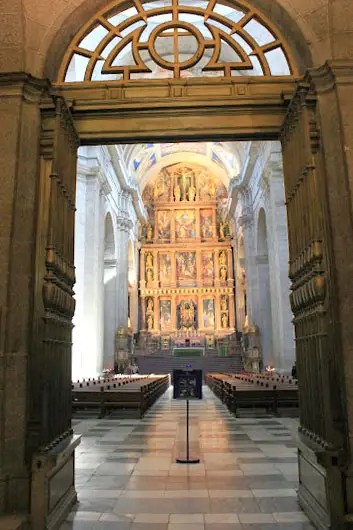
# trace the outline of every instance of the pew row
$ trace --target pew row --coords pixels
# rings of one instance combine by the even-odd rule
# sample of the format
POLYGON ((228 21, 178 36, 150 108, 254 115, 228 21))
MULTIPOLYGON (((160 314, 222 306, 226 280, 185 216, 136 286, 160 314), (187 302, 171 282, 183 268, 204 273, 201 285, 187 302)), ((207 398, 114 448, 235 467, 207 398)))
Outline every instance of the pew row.
POLYGON ((142 418, 145 413, 153 404, 168 388, 170 384, 170 380, 169 375, 151 375, 147 376, 138 376, 126 378, 111 378, 100 380, 98 384, 95 380, 72 384, 72 407, 73 413, 86 410, 97 411, 99 419, 108 416, 115 411, 120 411, 120 413, 130 413, 128 417, 135 417, 142 418))
POLYGON ((290 378, 273 377, 263 376, 259 374, 213 374, 209 373, 206 378, 206 382, 217 397, 224 402, 230 411, 237 415, 240 408, 262 408, 271 413, 278 414, 279 409, 290 408, 298 408, 299 404, 298 399, 298 390, 297 381, 290 378))

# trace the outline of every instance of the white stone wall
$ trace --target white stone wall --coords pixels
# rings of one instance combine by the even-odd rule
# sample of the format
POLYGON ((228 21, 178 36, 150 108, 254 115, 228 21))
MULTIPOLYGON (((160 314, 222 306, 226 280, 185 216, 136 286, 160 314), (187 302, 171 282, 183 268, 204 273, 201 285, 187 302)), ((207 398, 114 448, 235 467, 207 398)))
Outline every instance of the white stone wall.
MULTIPOLYGON (((73 344, 73 378, 96 376, 104 368, 114 368, 115 334, 118 327, 128 327, 128 246, 130 241, 134 252, 137 253, 138 220, 143 220, 144 210, 139 190, 133 178, 129 176, 119 153, 119 146, 80 147, 78 158, 75 235, 76 295, 76 310, 74 319, 73 344), (112 228, 109 232, 109 244, 107 248, 107 215, 112 228)), ((135 325, 138 320, 138 305, 135 301, 135 325)), ((136 291, 133 296, 137 297, 137 277, 135 277, 136 291)))
MULTIPOLYGON (((294 330, 289 302, 288 255, 288 245, 287 226, 281 153, 281 145, 277 142, 256 142, 249 147, 246 160, 240 175, 231 185, 230 194, 236 204, 233 208, 236 230, 235 238, 237 247, 244 240, 244 265, 246 277, 248 323, 259 326, 264 365, 271 364, 281 371, 289 371, 295 359, 294 340, 294 330)), ((241 310, 237 308, 238 327, 242 332, 243 322, 241 310)), ((236 285, 236 294, 241 303, 242 289, 236 285)), ((235 269, 240 268, 239 261, 235 255, 235 269)))

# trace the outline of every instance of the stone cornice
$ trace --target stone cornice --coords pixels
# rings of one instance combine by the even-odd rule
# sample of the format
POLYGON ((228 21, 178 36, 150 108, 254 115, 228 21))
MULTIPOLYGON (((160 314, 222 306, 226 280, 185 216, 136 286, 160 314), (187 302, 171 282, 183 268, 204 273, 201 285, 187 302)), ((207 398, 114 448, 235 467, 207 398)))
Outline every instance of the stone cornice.
POLYGON ((115 268, 117 266, 118 260, 114 258, 105 258, 104 261, 104 267, 107 268, 115 268))
POLYGON ((29 74, 22 72, 6 72, 4 73, 0 73, 0 93, 1 97, 22 97, 25 101, 39 103, 44 94, 49 95, 51 91, 51 83, 46 79, 35 78, 29 74))
POLYGON ((306 81, 313 84, 313 87, 318 94, 328 92, 332 90, 337 86, 344 85, 349 85, 353 84, 353 60, 350 59, 346 60, 338 60, 328 61, 319 67, 311 69, 307 72, 305 80, 306 81))
POLYGON ((196 294, 204 295, 215 294, 227 294, 230 296, 234 295, 234 290, 233 286, 229 287, 174 287, 176 288, 168 287, 164 287, 153 289, 145 289, 147 288, 140 289, 141 296, 154 295, 160 295, 181 294, 185 295, 196 294))

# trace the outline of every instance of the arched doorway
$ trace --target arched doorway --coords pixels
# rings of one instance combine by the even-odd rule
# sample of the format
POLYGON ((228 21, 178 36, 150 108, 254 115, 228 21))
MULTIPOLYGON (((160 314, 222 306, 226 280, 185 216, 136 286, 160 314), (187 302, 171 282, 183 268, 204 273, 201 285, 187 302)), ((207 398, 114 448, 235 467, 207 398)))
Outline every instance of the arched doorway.
MULTIPOLYGON (((130 83, 130 79, 110 85, 56 85, 54 93, 74 102, 70 111, 62 100, 54 98, 48 93, 42 108, 43 115, 40 205, 37 236, 35 307, 36 332, 33 339, 39 352, 44 351, 55 360, 56 374, 48 366, 41 372, 47 381, 46 400, 49 408, 55 405, 60 411, 51 421, 48 429, 37 398, 30 407, 29 416, 36 419, 34 430, 40 432, 32 449, 54 439, 70 427, 70 418, 68 393, 61 398, 64 406, 58 407, 58 395, 50 390, 51 381, 57 386, 57 371, 63 384, 69 379, 70 327, 73 312, 72 287, 74 282, 72 248, 74 168, 76 143, 74 127, 83 143, 110 142, 125 139, 129 142, 150 138, 191 139, 206 137, 277 138, 284 122, 287 109, 286 94, 289 100, 296 87, 296 79, 258 79, 238 78, 234 81, 226 78, 204 82, 177 79, 172 82, 130 83), (59 312, 68 329, 64 332, 65 359, 61 360, 59 346, 52 346, 59 335, 59 326, 54 317, 59 312), (47 326, 41 321, 53 316, 54 325, 47 326), (54 151, 45 150, 49 143, 54 151), (46 349, 49 342, 52 349, 46 349)), ((314 126, 318 123, 314 90, 307 85, 300 86, 290 108, 282 133, 289 218, 291 265, 290 275, 293 281, 292 306, 296 320, 298 347, 298 371, 303 382, 301 430, 305 445, 311 438, 324 451, 330 466, 329 493, 338 490, 343 478, 335 457, 330 458, 327 447, 334 447, 334 452, 343 447, 342 393, 325 387, 331 374, 338 389, 344 382, 339 366, 339 356, 332 356, 332 346, 341 340, 333 334, 328 322, 338 318, 337 309, 330 304, 329 298, 335 290, 335 277, 330 274, 330 260, 336 260, 330 251, 331 237, 322 219, 327 215, 327 197, 318 184, 318 174, 320 170, 324 179, 324 153, 314 126), (311 398, 326 391, 326 399, 319 403, 311 398), (304 219, 298 217, 298 204, 303 207, 304 219), (327 318, 327 312, 334 312, 334 319, 327 318), (312 353, 309 363, 307 352, 312 353), (321 364, 326 358, 327 366, 321 364)), ((315 466, 310 466, 310 455, 306 453, 304 481, 309 472, 315 473, 315 466)), ((38 352, 32 359, 33 379, 42 359, 38 352)), ((302 501, 309 503, 309 496, 302 481, 301 489, 302 501)), ((329 511, 333 513, 332 496, 328 495, 329 511)), ((242 66, 250 65, 244 55, 242 66)), ((328 476, 323 466, 324 482, 328 476)), ((88 53, 90 60, 95 53, 88 53)))

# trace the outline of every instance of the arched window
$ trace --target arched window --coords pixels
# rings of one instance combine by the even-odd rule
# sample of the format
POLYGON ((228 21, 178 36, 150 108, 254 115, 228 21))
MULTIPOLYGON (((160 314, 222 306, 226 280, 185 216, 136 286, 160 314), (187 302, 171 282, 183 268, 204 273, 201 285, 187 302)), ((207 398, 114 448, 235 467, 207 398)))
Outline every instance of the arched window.
POLYGON ((296 66, 286 43, 275 26, 257 10, 243 0, 158 0, 154 1, 132 0, 116 0, 107 7, 96 14, 79 32, 72 41, 63 59, 58 78, 58 82, 116 81, 120 80, 124 82, 140 79, 203 77, 264 76, 286 76, 297 75, 296 66))

